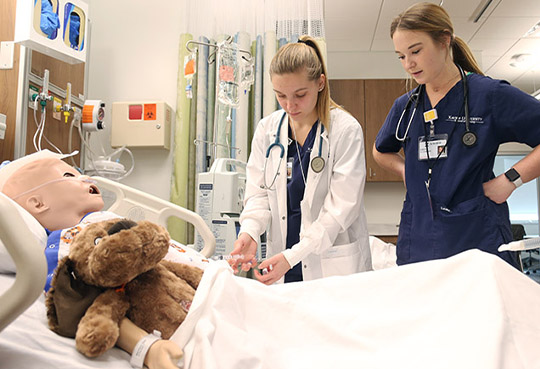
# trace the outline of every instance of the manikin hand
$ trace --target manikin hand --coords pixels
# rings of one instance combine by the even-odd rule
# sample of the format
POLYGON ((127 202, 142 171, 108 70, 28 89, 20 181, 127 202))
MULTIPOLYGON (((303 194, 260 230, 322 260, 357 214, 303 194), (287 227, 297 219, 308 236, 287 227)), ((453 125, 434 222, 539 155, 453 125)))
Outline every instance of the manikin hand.
POLYGON ((493 201, 498 204, 505 202, 516 188, 516 186, 512 183, 503 175, 500 175, 495 178, 487 182, 483 183, 484 195, 493 201))
POLYGON ((178 369, 177 362, 182 358, 183 352, 177 344, 172 341, 168 340, 159 340, 150 346, 144 361, 146 365, 150 369, 178 369))
POLYGON ((256 265, 256 260, 257 242, 247 233, 241 233, 238 238, 235 242, 233 252, 232 250, 231 255, 243 255, 243 257, 238 259, 230 259, 229 262, 235 273, 238 273, 238 264, 242 264, 241 269, 244 271, 249 271, 252 267, 256 265))
POLYGON ((257 267, 261 270, 267 269, 267 273, 262 274, 258 271, 254 269, 254 274, 257 280, 267 285, 270 285, 276 282, 285 275, 286 272, 292 268, 282 253, 280 253, 270 258, 265 260, 257 267))

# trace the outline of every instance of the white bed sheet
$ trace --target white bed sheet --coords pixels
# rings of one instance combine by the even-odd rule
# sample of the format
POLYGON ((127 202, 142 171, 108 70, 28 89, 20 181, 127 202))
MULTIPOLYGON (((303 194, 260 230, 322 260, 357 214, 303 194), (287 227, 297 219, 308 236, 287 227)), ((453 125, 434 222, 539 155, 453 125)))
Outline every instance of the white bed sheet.
MULTIPOLYGON (((130 355, 118 348, 113 348, 100 357, 93 359, 87 358, 75 350, 75 340, 59 336, 48 329, 46 315, 46 310, 43 295, 22 314, 2 331, 0 333, 0 369, 7 369, 85 369, 89 368, 124 369, 132 369, 129 363, 130 355)), ((15 275, 0 274, 0 294, 9 288, 13 283, 15 275)))
MULTIPOLYGON (((334 277, 308 282, 267 287, 255 281, 233 276, 225 262, 212 263, 206 270, 187 318, 172 338, 184 349, 186 366, 191 369, 324 368, 382 368, 523 369, 540 369, 540 286, 493 255, 473 250, 448 259, 428 262, 343 277, 334 277)), ((48 329, 42 296, 0 334, 0 369, 41 368, 100 368, 129 369, 129 354, 115 347, 99 358, 89 359, 75 351, 74 340, 59 336, 48 329)), ((0 293, 13 283, 14 275, 0 275, 0 293)))
POLYGON ((427 262, 342 277, 334 277, 308 282, 266 287, 257 282, 233 276, 225 263, 214 263, 206 270, 186 320, 172 337, 184 349, 186 365, 191 369, 284 368, 352 368, 387 369, 391 368, 484 369, 540 369, 540 286, 496 256, 473 250, 448 259, 427 262))

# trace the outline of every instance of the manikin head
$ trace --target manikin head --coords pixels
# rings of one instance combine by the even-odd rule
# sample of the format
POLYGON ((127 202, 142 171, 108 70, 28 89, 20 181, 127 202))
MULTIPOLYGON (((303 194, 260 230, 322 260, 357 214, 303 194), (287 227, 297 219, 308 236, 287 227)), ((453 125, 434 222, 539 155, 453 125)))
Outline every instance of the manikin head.
POLYGON ((81 176, 79 172, 59 158, 46 158, 35 160, 25 164, 11 173, 4 183, 1 191, 20 205, 38 220, 40 224, 51 231, 70 227, 79 223, 84 215, 88 213, 102 210, 104 204, 99 190, 95 184, 88 180, 86 176, 81 176))

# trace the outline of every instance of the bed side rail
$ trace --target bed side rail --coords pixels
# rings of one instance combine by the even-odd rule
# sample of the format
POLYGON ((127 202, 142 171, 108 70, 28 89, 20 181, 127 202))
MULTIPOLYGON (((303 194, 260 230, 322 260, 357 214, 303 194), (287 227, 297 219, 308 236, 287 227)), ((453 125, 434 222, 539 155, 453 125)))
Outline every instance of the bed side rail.
POLYGON ((26 310, 41 294, 45 285, 47 273, 47 264, 43 250, 36 239, 31 234, 19 213, 9 199, 0 193, 0 238, 15 263, 16 269, 16 277, 12 286, 0 296, 0 332, 18 316, 26 310))
POLYGON ((201 252, 205 257, 209 257, 214 254, 216 241, 214 236, 209 228, 202 218, 196 213, 165 200, 115 181, 101 177, 91 177, 97 181, 97 185, 101 188, 113 192, 116 197, 115 201, 108 210, 134 220, 148 220, 167 227, 167 218, 174 216, 193 224, 195 228, 201 236, 204 242, 204 246, 201 252))

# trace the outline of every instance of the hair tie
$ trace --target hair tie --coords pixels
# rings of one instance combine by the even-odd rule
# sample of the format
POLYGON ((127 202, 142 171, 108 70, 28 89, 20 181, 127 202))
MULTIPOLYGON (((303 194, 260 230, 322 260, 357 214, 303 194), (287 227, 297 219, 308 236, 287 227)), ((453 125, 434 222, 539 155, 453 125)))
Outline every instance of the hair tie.
POLYGON ((321 63, 322 65, 322 57, 317 46, 313 41, 309 40, 304 40, 300 39, 296 42, 298 43, 302 43, 310 47, 314 50, 317 57, 321 63))
POLYGON ((316 49, 316 47, 311 40, 304 40, 300 39, 299 38, 298 43, 302 43, 315 49, 316 49))

